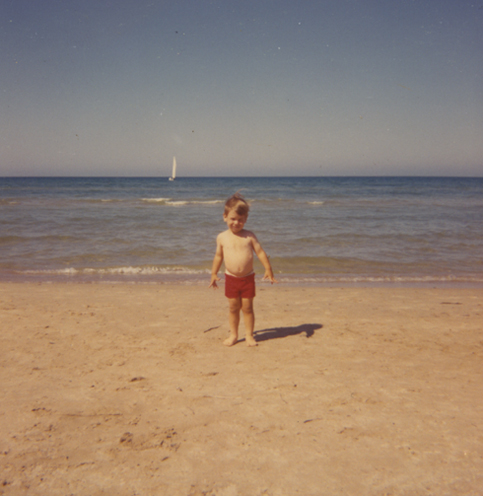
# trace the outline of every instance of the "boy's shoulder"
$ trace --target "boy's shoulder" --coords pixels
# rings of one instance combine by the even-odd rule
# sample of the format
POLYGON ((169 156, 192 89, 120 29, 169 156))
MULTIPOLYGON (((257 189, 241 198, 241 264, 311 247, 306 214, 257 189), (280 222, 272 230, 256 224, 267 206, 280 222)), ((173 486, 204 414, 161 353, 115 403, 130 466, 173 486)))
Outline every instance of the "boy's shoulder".
POLYGON ((228 230, 227 230, 220 232, 217 236, 217 238, 222 238, 228 235, 230 231, 228 230))
POLYGON ((251 231, 245 230, 244 228, 243 232, 244 233, 242 234, 248 238, 256 238, 255 234, 251 231))
POLYGON ((223 242, 223 240, 227 239, 227 238, 229 235, 229 230, 227 230, 222 232, 217 235, 217 242, 223 242))

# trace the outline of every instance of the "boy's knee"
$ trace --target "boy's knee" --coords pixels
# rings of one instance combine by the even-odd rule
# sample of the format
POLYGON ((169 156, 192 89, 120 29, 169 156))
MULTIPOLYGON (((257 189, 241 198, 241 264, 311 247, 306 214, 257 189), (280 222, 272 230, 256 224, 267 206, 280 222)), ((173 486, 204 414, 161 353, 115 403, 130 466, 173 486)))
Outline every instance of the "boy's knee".
POLYGON ((229 310, 232 312, 239 312, 242 307, 242 302, 238 299, 229 299, 229 310))
POLYGON ((242 306, 241 308, 244 314, 249 314, 253 313, 253 300, 249 299, 242 301, 242 306))

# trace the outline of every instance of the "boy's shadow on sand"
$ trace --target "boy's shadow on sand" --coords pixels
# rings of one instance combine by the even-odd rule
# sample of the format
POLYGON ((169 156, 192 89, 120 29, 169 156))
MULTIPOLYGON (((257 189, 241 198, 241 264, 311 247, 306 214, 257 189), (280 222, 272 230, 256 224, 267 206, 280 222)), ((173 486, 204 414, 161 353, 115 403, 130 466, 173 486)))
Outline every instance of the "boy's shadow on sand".
POLYGON ((284 327, 270 328, 257 331, 253 332, 256 337, 256 341, 259 342, 272 339, 283 338, 300 334, 305 333, 307 338, 311 337, 314 334, 315 330, 321 329, 324 326, 321 324, 303 324, 298 326, 292 327, 284 327))

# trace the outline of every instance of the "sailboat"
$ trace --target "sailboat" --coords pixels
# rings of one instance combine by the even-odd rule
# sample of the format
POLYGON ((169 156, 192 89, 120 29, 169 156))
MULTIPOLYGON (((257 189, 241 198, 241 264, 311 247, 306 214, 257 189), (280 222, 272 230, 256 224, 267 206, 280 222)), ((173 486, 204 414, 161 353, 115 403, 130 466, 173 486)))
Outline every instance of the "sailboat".
POLYGON ((173 157, 172 174, 170 178, 169 177, 169 181, 174 181, 176 177, 176 169, 177 165, 176 163, 176 159, 177 158, 173 157))

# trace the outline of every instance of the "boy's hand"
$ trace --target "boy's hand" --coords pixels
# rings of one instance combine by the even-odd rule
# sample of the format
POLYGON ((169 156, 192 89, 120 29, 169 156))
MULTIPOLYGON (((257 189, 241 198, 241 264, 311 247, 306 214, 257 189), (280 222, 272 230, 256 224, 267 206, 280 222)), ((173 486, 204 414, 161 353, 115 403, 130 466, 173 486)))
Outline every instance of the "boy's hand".
POLYGON ((271 283, 278 283, 278 282, 274 277, 273 272, 270 270, 266 270, 263 278, 261 279, 264 280, 270 280, 271 283))
POLYGON ((213 287, 214 289, 218 289, 217 281, 220 281, 220 278, 215 274, 211 276, 211 281, 209 287, 209 288, 213 287))

